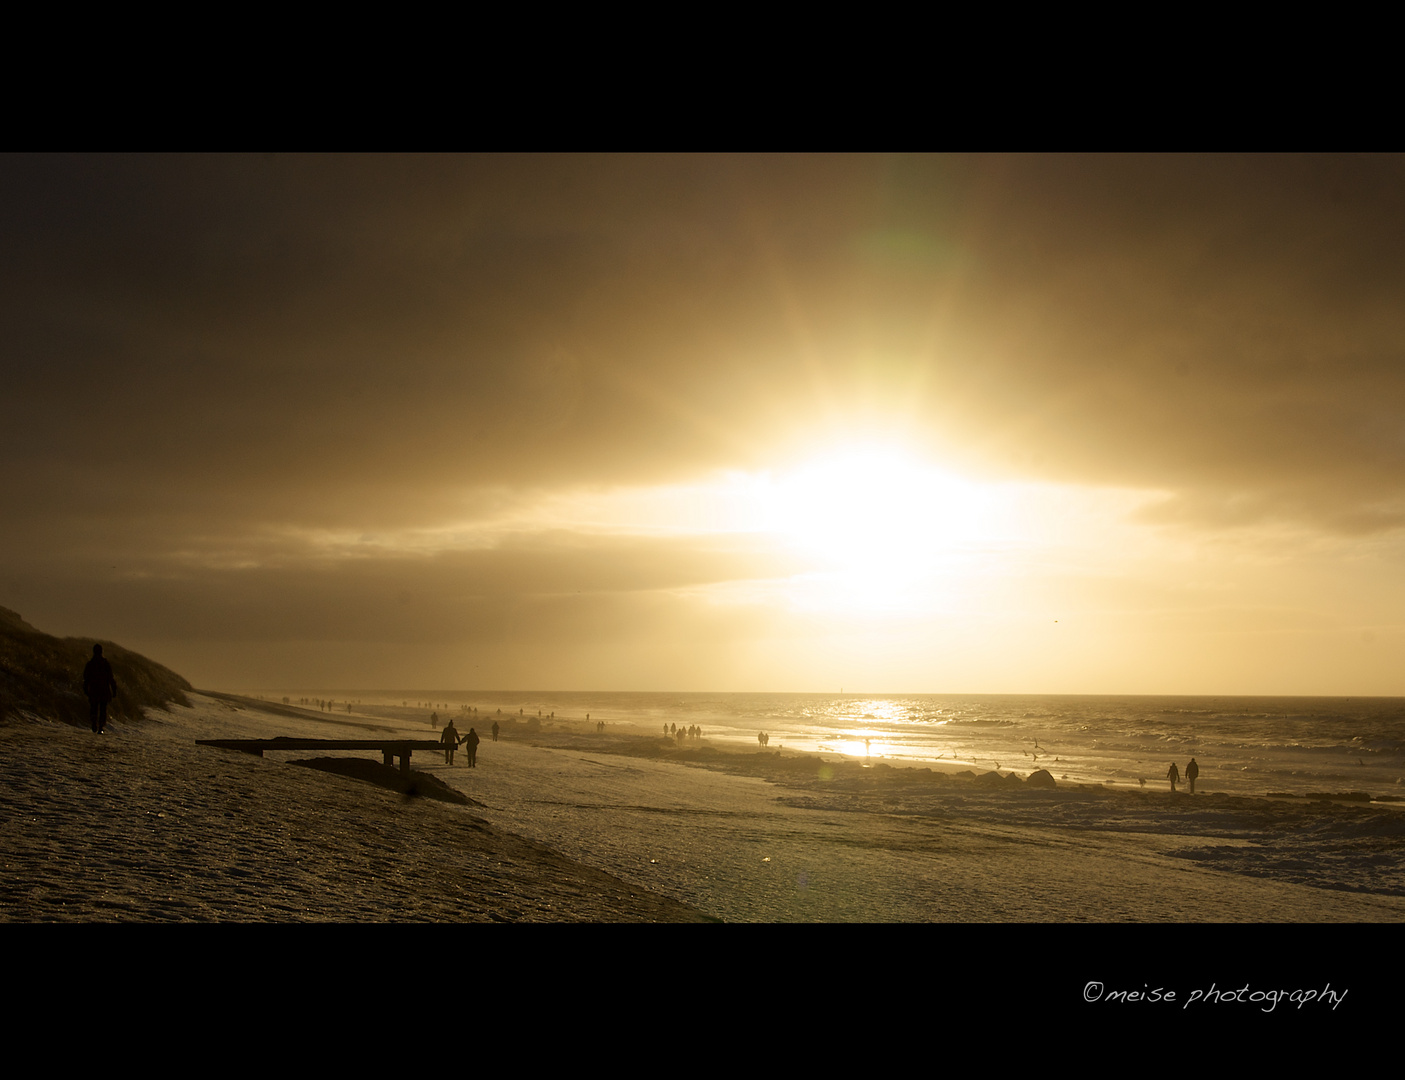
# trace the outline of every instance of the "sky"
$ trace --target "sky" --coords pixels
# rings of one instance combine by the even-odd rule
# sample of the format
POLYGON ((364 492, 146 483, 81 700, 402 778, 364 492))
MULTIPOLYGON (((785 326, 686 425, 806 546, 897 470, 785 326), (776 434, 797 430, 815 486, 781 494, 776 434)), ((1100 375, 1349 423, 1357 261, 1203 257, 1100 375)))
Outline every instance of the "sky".
POLYGON ((117 640, 211 689, 283 688, 1405 695, 1405 158, 1342 156, 108 156, 0 157, 0 602, 46 632, 117 640))

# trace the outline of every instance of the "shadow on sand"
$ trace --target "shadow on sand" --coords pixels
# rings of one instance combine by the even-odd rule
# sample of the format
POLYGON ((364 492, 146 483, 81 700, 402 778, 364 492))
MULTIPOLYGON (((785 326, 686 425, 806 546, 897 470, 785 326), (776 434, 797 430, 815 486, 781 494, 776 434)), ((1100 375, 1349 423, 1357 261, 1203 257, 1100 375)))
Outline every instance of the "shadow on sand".
POLYGON ((367 782, 399 792, 411 798, 422 797, 463 805, 482 805, 432 775, 412 770, 408 776, 403 775, 398 768, 387 766, 382 763, 362 758, 324 758, 294 760, 287 763, 332 773, 367 782))

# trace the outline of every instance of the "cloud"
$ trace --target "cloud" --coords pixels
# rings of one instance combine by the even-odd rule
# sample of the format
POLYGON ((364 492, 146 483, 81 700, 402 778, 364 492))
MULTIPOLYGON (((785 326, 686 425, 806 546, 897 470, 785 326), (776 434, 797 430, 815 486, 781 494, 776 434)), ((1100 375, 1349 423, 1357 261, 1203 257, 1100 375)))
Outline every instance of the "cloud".
POLYGON ((6 508, 11 607, 31 591, 69 613, 111 588, 102 574, 148 564, 158 569, 89 607, 210 633, 320 635, 336 624, 393 627, 403 641, 449 631, 451 606, 548 595, 623 595, 752 573, 753 555, 723 556, 686 541, 671 549, 558 541, 415 560, 394 554, 314 572, 267 538, 325 530, 371 535, 490 518, 505 500, 585 486, 673 484, 722 469, 764 469, 856 432, 895 435, 959 471, 1166 492, 1140 520, 1185 530, 1220 530, 1279 522, 1344 537, 1399 530, 1405 505, 1405 307, 1405 189, 1399 157, 901 156, 17 157, 0 160, 0 498, 6 508), (205 558, 226 544, 228 565, 163 578, 181 552, 205 558), (419 620, 403 616, 400 593, 440 597, 419 620))
MULTIPOLYGON (((62 582, 74 609, 136 638, 176 636, 202 640, 471 641, 499 633, 491 619, 512 621, 522 611, 609 612, 626 596, 677 593, 723 583, 784 577, 805 567, 747 536, 678 537, 596 536, 557 532, 504 537, 489 547, 421 555, 386 553, 311 555, 305 550, 259 551, 256 558, 225 561, 220 551, 175 553, 163 559, 148 558, 140 569, 89 562, 63 567, 43 566, 44 572, 62 582)), ((535 635, 552 639, 585 629, 574 620, 543 623, 535 635)))
POLYGON ((11 158, 5 171, 7 394, 5 460, 83 462, 102 484, 123 484, 136 472, 172 501, 214 487, 243 515, 248 500, 306 498, 343 514, 361 484, 412 487, 425 497, 456 485, 636 480, 722 464, 757 464, 781 438, 894 417, 971 461, 1069 479, 1190 488, 1302 491, 1301 508, 1330 528, 1351 501, 1400 482, 1402 379, 1404 257, 1389 239, 1405 227, 1396 159, 1110 158, 842 159, 585 158, 273 159, 11 158))

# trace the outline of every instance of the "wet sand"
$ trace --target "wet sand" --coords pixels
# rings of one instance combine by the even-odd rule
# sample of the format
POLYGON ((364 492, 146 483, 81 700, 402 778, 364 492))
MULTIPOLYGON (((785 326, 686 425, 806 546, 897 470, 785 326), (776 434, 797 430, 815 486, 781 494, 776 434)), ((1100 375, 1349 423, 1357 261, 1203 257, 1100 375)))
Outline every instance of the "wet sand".
POLYGON ((1175 924, 1214 922, 1398 922, 1405 918, 1405 817, 1395 808, 1232 797, 1031 788, 804 755, 677 753, 651 737, 591 737, 562 730, 544 732, 530 743, 485 743, 478 770, 434 765, 432 772, 479 799, 488 820, 731 922, 989 922, 1175 924))

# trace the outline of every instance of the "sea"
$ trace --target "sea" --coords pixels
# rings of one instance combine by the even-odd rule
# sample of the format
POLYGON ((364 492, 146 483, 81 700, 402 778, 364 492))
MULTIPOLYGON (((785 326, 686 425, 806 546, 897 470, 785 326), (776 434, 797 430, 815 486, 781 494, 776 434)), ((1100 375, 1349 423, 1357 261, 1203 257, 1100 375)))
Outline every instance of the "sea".
POLYGON ((590 732, 601 722, 613 733, 663 736, 675 729, 699 728, 705 742, 722 748, 781 753, 802 752, 898 766, 1027 773, 1046 768, 1057 782, 1149 790, 1169 788, 1167 773, 1174 763, 1183 777, 1192 757, 1199 766, 1198 791, 1243 795, 1365 792, 1376 798, 1405 797, 1405 698, 1304 697, 592 692, 301 689, 248 691, 272 701, 330 702, 329 711, 347 718, 347 712, 416 726, 438 713, 441 725, 451 715, 463 731, 465 713, 489 726, 493 719, 590 732))

